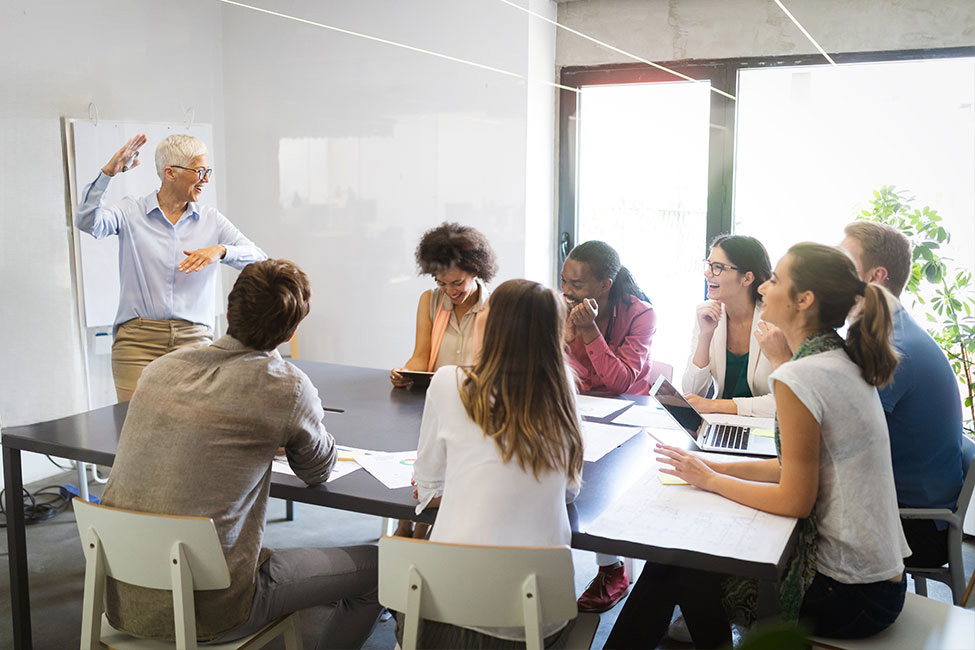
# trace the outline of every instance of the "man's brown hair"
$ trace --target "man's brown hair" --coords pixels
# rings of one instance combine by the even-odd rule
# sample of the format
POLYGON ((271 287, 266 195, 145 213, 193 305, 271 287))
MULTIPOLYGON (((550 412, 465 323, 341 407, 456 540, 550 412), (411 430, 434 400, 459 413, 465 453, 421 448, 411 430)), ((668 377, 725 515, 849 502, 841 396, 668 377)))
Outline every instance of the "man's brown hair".
POLYGON ((865 221, 856 221, 846 226, 844 230, 845 235, 858 241, 862 249, 862 258, 863 272, 878 267, 884 267, 887 271, 887 277, 883 285, 896 296, 900 296, 910 276, 912 264, 910 241, 900 231, 888 225, 865 221))
POLYGON ((241 271, 228 297, 228 333, 246 346, 263 351, 271 350, 291 338, 300 323, 309 312, 310 285, 306 274, 291 261, 269 259, 250 264, 241 271))

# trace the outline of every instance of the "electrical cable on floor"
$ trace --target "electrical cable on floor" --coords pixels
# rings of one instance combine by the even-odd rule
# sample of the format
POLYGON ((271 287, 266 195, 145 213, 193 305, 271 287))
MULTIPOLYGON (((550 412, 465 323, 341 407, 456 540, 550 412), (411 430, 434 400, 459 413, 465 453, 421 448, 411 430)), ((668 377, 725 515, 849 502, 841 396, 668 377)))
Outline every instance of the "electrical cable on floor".
MULTIPOLYGON (((36 524, 50 519, 67 509, 70 501, 61 495, 61 485, 50 485, 41 488, 32 493, 24 488, 24 516, 26 525, 36 524)), ((6 528, 6 516, 4 496, 4 490, 0 490, 0 513, 3 517, 0 528, 6 528)))

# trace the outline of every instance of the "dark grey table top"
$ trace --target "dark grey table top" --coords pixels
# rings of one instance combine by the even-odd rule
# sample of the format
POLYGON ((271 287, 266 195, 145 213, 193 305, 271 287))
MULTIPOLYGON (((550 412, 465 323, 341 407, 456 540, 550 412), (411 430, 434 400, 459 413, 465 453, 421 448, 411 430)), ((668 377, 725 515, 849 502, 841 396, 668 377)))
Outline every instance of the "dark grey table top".
MULTIPOLYGON (((425 393, 392 388, 386 370, 304 361, 294 361, 313 380, 326 407, 342 411, 326 413, 326 426, 339 444, 385 451, 416 450, 425 393)), ((580 533, 620 494, 652 465, 653 440, 642 432, 595 463, 585 463, 582 492, 569 509, 574 547, 649 559, 654 561, 723 572, 776 581, 794 542, 786 546, 781 561, 774 565, 743 561, 680 550, 653 547, 620 540, 608 540, 580 533)), ((106 465, 112 465, 127 407, 124 403, 47 422, 3 429, 2 446, 106 465)), ((298 478, 274 474, 271 494, 276 497, 392 518, 415 518, 411 488, 390 490, 365 471, 357 471, 322 486, 307 487, 298 478)), ((626 396, 640 404, 649 402, 648 396, 626 396)), ((432 522, 433 512, 419 518, 432 522)))

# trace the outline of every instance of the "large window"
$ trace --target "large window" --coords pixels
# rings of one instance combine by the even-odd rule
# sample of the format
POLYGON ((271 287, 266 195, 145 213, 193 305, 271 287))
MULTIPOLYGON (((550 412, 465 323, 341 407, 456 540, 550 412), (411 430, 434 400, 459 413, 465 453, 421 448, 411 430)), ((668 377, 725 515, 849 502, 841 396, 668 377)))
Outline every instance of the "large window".
POLYGON ((932 206, 943 218, 954 239, 944 252, 966 269, 975 266, 975 47, 939 51, 834 55, 837 66, 819 65, 821 58, 807 56, 715 61, 670 66, 737 96, 735 102, 708 91, 706 83, 674 82, 673 77, 639 65, 563 70, 561 81, 580 90, 561 93, 559 207, 559 236, 564 250, 577 241, 599 237, 614 245, 656 305, 659 327, 653 358, 673 364, 677 375, 686 363, 694 304, 705 298, 698 266, 711 236, 730 231, 757 236, 768 248, 773 264, 793 242, 809 240, 835 244, 842 239, 842 227, 870 202, 874 190, 889 184, 916 197, 915 207, 932 206))
POLYGON ((766 244, 774 261, 792 244, 803 239, 833 244, 842 240, 842 229, 870 200, 873 190, 890 184, 917 197, 916 207, 931 206, 944 217, 944 225, 955 237, 943 250, 963 268, 975 268, 975 58, 963 58, 742 70, 739 78, 735 189, 735 230, 756 236, 766 244))
MULTIPOLYGON (((700 272, 701 246, 706 231, 709 101, 709 83, 678 82, 672 83, 583 86, 579 102, 578 241, 602 240, 612 245, 653 303, 658 317, 653 351, 677 350, 687 345, 687 328, 703 286, 700 272)), ((678 375, 683 368, 683 360, 655 352, 654 358, 673 364, 678 375)))

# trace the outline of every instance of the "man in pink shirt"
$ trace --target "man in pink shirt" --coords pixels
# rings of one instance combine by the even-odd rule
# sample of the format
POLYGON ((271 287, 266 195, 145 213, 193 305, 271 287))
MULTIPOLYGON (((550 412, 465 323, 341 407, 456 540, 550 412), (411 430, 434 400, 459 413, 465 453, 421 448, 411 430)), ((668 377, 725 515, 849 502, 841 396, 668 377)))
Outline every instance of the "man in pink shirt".
MULTIPOLYGON (((566 327, 566 353, 580 389, 618 394, 648 394, 650 386, 651 356, 650 350, 655 327, 655 314, 649 300, 620 261, 618 254, 612 247, 602 241, 588 241, 572 249, 564 263, 561 275, 561 289, 569 309, 566 327)), ((579 599, 579 611, 603 612, 611 608, 627 593, 629 583, 620 557, 597 554, 599 572, 579 599)))

